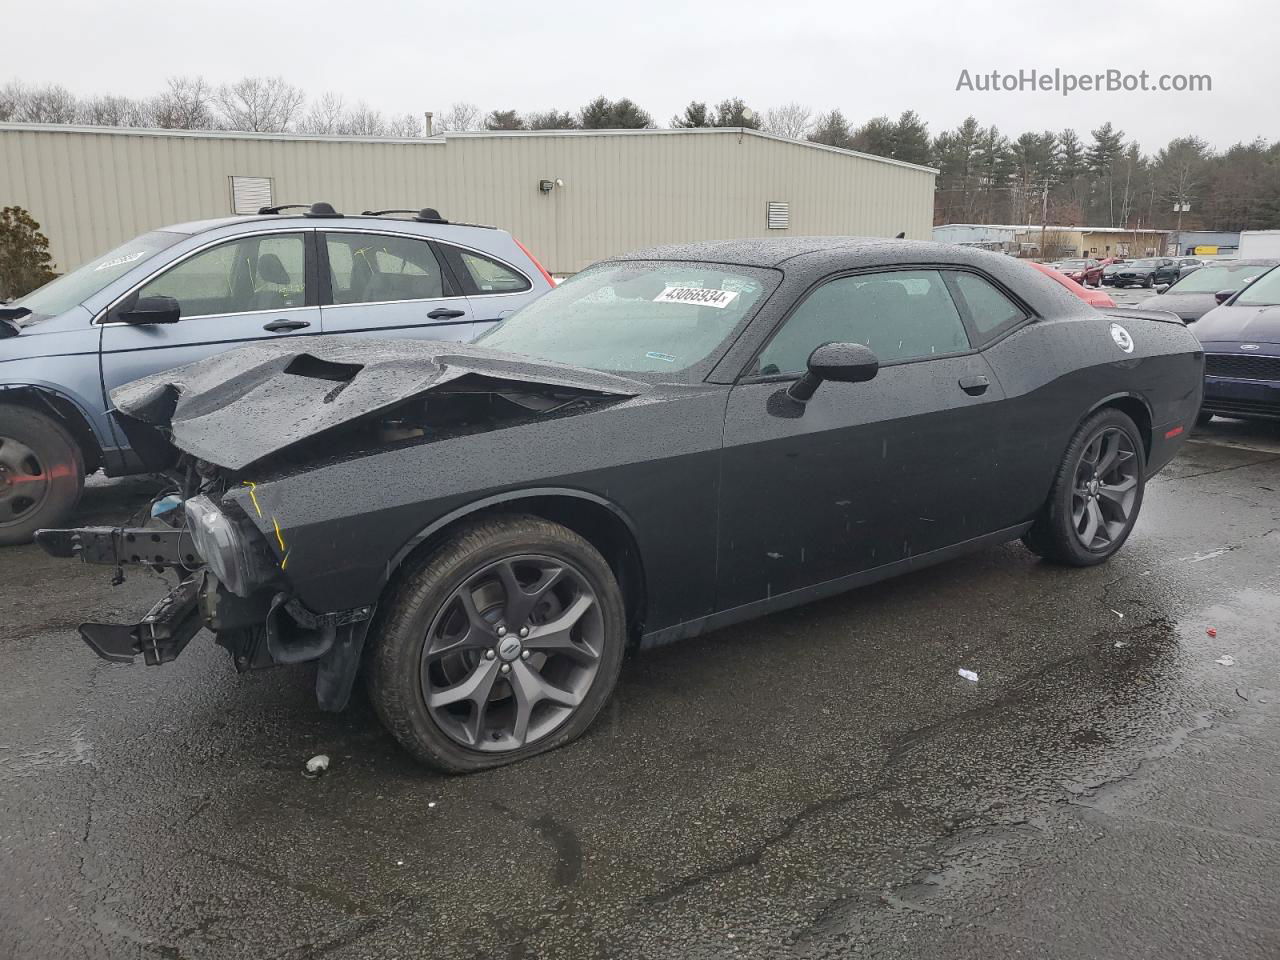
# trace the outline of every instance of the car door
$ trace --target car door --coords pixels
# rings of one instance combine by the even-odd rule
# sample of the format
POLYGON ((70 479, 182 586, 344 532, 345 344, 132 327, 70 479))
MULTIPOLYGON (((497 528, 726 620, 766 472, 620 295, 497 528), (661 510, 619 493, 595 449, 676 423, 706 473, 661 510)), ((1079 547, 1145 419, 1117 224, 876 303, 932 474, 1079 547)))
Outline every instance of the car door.
POLYGON ((477 326, 477 335, 503 320, 517 309, 538 296, 533 290, 533 282, 516 267, 489 254, 438 240, 437 247, 468 297, 477 326))
POLYGON ((726 411, 719 542, 718 607, 726 609, 911 558, 988 533, 994 522, 988 501, 997 441, 993 412, 1003 393, 984 358, 972 349, 960 312, 939 270, 899 270, 834 277, 812 289, 792 311, 731 391, 726 411), (808 354, 821 343, 851 341, 869 346, 882 362, 876 378, 864 383, 823 382, 803 407, 788 401, 784 391, 804 370, 808 354))
POLYGON ((321 238, 322 270, 321 311, 326 332, 378 338, 418 338, 467 341, 479 334, 470 304, 431 239, 401 234, 351 230, 347 231, 324 231, 321 238))
POLYGON ((313 230, 259 232, 219 241, 199 249, 169 265, 124 298, 108 312, 102 325, 101 370, 105 391, 145 376, 190 363, 250 341, 322 332, 316 296, 313 230), (138 298, 168 296, 177 301, 181 315, 177 323, 141 325, 123 323, 116 318, 138 298))

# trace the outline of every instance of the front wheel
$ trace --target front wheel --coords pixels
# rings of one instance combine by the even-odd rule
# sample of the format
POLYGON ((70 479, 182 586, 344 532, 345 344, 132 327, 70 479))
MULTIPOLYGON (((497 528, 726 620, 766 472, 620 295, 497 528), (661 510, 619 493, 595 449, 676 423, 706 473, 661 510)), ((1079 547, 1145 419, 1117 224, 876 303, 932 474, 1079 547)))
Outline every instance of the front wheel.
POLYGON ((613 690, 620 670, 627 633, 622 593, 607 563, 590 543, 564 527, 532 516, 503 516, 482 521, 463 530, 402 575, 381 608, 368 679, 372 700, 384 725, 410 753, 425 764, 450 773, 473 772, 517 761, 569 743, 587 729, 613 690))
POLYGON ((0 406, 0 546, 28 543, 37 529, 59 525, 68 517, 79 501, 84 483, 84 463, 79 447, 60 421, 44 413, 18 406, 0 406))
POLYGON ((1131 418, 1117 409, 1107 408, 1086 419, 1068 445, 1042 513, 1022 540, 1032 551, 1049 560, 1072 566, 1091 566, 1105 561, 1119 549, 1131 532, 1141 508, 1145 484, 1145 450, 1140 433, 1131 418))

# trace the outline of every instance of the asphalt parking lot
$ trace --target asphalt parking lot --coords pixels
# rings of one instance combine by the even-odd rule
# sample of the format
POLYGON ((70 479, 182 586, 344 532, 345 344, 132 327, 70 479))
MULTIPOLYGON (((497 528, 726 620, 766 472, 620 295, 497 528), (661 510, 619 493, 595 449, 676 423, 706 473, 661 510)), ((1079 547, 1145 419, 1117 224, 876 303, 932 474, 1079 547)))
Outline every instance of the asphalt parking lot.
MULTIPOLYGON (((305 667, 236 677, 224 652, 199 638, 177 662, 158 669, 100 663, 74 636, 80 618, 136 617, 159 593, 146 574, 112 589, 108 571, 49 559, 32 547, 0 550, 0 957, 328 957, 1103 957, 1274 958, 1280 951, 1280 681, 1280 429, 1215 420, 1151 486, 1132 540, 1110 564, 1086 571, 1050 568, 1011 544, 888 583, 631 659, 613 703, 592 733, 564 750, 492 773, 449 780, 417 769, 378 726, 363 696, 341 716, 316 711, 305 667), (300 775, 307 757, 330 754, 331 771, 318 781, 300 775)), ((82 520, 120 522, 148 496, 141 481, 94 485, 82 520)))

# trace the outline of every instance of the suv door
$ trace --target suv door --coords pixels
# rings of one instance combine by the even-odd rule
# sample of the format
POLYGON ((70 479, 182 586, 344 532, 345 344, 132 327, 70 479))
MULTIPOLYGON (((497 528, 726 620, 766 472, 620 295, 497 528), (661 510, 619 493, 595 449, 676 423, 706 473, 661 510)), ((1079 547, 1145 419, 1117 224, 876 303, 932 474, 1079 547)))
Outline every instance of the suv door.
POLYGON ((538 295, 533 292, 533 282, 516 267, 489 254, 439 241, 437 246, 466 294, 470 303, 478 326, 477 335, 505 318, 538 295))
POLYGON ((470 305, 430 239, 402 234, 336 230, 323 232, 321 246, 325 266, 321 294, 321 308, 326 332, 370 337, 413 338, 471 341, 478 333, 470 305))
POLYGON ((104 391, 148 375, 190 363, 250 341, 321 332, 321 315, 316 303, 315 264, 312 231, 281 231, 239 236, 201 249, 167 266, 114 306, 102 323, 101 366, 104 391), (177 300, 182 315, 175 324, 130 325, 115 318, 136 299, 151 296, 167 296, 177 300))
POLYGON ((727 405, 723 455, 718 608, 730 608, 901 561, 996 530, 988 505, 998 438, 991 421, 1002 390, 983 357, 972 349, 961 315, 939 270, 924 269, 857 274, 829 279, 810 292, 784 321, 731 392, 727 405), (786 387, 804 372, 810 352, 825 342, 859 342, 872 348, 883 364, 877 376, 867 383, 823 382, 800 413, 782 397, 786 387))

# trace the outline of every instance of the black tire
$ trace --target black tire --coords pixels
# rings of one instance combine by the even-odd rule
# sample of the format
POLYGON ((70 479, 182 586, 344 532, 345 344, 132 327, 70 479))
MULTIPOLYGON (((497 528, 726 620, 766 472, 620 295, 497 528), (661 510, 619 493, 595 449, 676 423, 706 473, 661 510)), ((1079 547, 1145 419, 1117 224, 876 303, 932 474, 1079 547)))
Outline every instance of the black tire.
POLYGON ((18 406, 0 405, 0 547, 28 543, 37 529, 60 526, 78 504, 84 485, 84 458, 73 437, 58 419, 48 414, 18 406))
MULTIPOLYGON (((621 666, 626 639, 626 620, 623 596, 607 562, 589 542, 564 527, 533 516, 515 515, 489 518, 464 527, 398 577, 382 603, 373 631, 367 677, 371 699, 382 722, 408 752, 425 764, 446 773, 470 773, 511 763, 563 746, 580 736, 591 724, 614 689, 621 666), (428 705, 423 683, 433 683, 427 643, 465 589, 475 609, 481 608, 468 586, 496 565, 521 562, 530 557, 562 564, 592 597, 597 613, 589 614, 598 639, 594 671, 577 701, 568 714, 540 738, 512 746, 480 750, 461 741, 456 730, 451 733, 428 705)), ((531 649, 514 654, 508 663, 506 651, 495 657, 499 648, 453 655, 474 657, 458 669, 472 679, 486 663, 499 665, 507 673, 491 682, 490 693, 470 707, 477 712, 475 741, 490 744, 483 714, 504 707, 514 716, 517 710, 516 680, 534 666, 541 680, 555 657, 547 654, 542 666, 528 659, 536 636, 524 641, 531 649)), ((494 623, 506 615, 506 599, 494 623)), ((527 623, 536 623, 536 608, 527 623)))
POLYGON ((1210 411, 1202 410, 1198 412, 1195 424, 1198 427, 1202 427, 1206 426, 1212 421, 1214 414, 1210 411))
POLYGON ((1155 285, 1155 280, 1153 275, 1149 276, 1143 281, 1142 286, 1145 288, 1153 288, 1155 285))
POLYGON ((1080 567, 1096 565, 1109 559, 1126 541, 1139 515, 1145 488, 1145 450, 1141 435, 1131 418, 1116 408, 1105 408, 1088 418, 1078 429, 1068 445, 1052 485, 1049 497, 1040 515, 1022 539, 1030 550, 1051 562, 1080 567), (1104 546, 1085 547, 1074 521, 1073 506, 1080 496, 1077 480, 1086 450, 1101 436, 1120 430, 1127 438, 1132 455, 1135 480, 1134 495, 1123 524, 1104 546))

